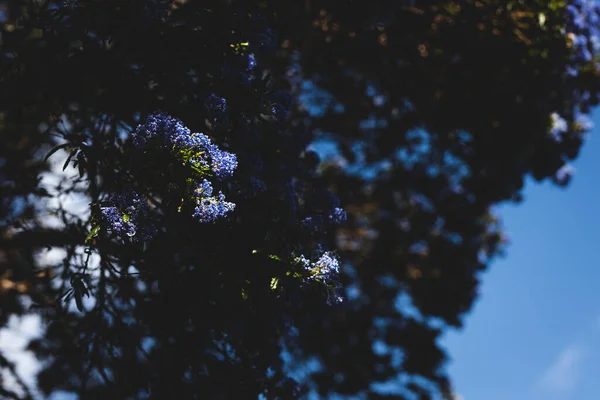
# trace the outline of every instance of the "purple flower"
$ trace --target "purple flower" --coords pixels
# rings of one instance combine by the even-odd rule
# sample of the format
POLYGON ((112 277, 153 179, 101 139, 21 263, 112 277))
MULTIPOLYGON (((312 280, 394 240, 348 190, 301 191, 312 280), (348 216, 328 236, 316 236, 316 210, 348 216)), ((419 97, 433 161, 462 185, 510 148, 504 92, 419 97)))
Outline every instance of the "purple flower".
POLYGON ((185 162, 190 164, 201 172, 211 169, 217 178, 221 180, 231 177, 237 166, 237 157, 233 154, 219 149, 216 145, 212 144, 210 138, 202 133, 193 133, 178 119, 174 118, 163 112, 157 112, 150 115, 143 124, 139 125, 133 134, 134 144, 139 147, 145 147, 151 142, 159 143, 185 162))
POLYGON ((191 133, 183 124, 181 121, 162 111, 158 111, 149 115, 144 122, 138 126, 132 135, 135 147, 146 147, 150 142, 155 141, 163 144, 172 144, 181 140, 185 137, 189 137, 191 133))
POLYGON ((212 144, 209 148, 209 153, 211 160, 211 164, 212 170, 217 178, 220 180, 223 180, 232 176, 237 166, 237 159, 235 155, 231 153, 221 150, 216 146, 212 144))
POLYGON ((339 279, 339 261, 329 252, 324 252, 316 262, 310 262, 307 258, 302 255, 294 259, 294 262, 298 265, 302 266, 309 275, 306 279, 309 281, 316 281, 321 283, 326 291, 327 295, 327 304, 336 304, 342 302, 343 298, 338 290, 342 288, 342 285, 339 279))
POLYGON ((212 222, 221 217, 234 210, 236 204, 225 201, 225 196, 221 191, 217 196, 213 196, 213 188, 211 184, 208 180, 204 180, 201 182, 197 182, 194 187, 193 194, 195 198, 196 206, 194 210, 193 217, 202 223, 212 222))
POLYGON ((257 64, 255 57, 253 54, 249 54, 247 57, 247 66, 246 71, 252 71, 256 68, 257 64))
POLYGON ((575 172, 575 168, 568 164, 564 164, 561 168, 557 170, 553 179, 555 183, 562 186, 566 186, 569 183, 575 172))
POLYGON ((321 257, 308 268, 312 274, 310 278, 317 279, 330 280, 336 276, 339 272, 339 261, 328 252, 325 252, 321 257))
POLYGON ((195 196, 200 197, 208 197, 212 196, 213 190, 213 189, 209 181, 205 180, 204 179, 201 183, 197 183, 194 189, 194 192, 195 196))
POLYGON ((581 130, 588 131, 592 129, 594 125, 594 123, 585 115, 581 114, 577 116, 575 121, 578 126, 579 126, 581 130))
POLYGON ((150 218, 150 211, 148 205, 140 195, 130 189, 120 194, 115 194, 110 197, 108 202, 114 205, 101 208, 101 215, 104 228, 108 231, 118 236, 132 238, 140 240, 148 240, 155 236, 157 230, 150 218))
POLYGON ((214 222, 215 220, 224 216, 235 209, 235 204, 230 202, 225 202, 225 197, 221 191, 217 197, 211 197, 199 198, 193 214, 193 217, 202 223, 214 222))
POLYGON ((550 134, 555 141, 561 141, 561 133, 566 133, 568 130, 568 126, 566 120, 561 117, 558 113, 551 113, 551 125, 550 134))
POLYGON ((340 224, 347 220, 347 215, 346 211, 339 207, 336 207, 331 215, 329 215, 329 221, 334 224, 340 224))

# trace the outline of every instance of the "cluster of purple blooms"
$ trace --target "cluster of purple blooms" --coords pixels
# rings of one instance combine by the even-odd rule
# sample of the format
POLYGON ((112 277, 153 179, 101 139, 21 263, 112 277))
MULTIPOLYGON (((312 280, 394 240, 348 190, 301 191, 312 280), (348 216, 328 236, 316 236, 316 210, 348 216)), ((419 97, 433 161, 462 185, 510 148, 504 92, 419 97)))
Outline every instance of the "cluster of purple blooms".
POLYGON ((109 232, 117 236, 128 237, 134 240, 138 240, 143 241, 152 239, 155 235, 157 231, 156 227, 151 221, 149 207, 144 198, 130 189, 119 194, 112 195, 107 201, 112 206, 101 207, 101 212, 104 228, 109 232))
POLYGON ((301 266, 308 275, 305 279, 307 281, 313 280, 322 283, 327 289, 327 302, 330 304, 334 304, 342 302, 343 298, 338 291, 342 286, 339 280, 339 261, 332 252, 325 252, 314 262, 312 262, 303 255, 295 258, 294 261, 296 264, 301 266))
POLYGON ((567 133, 569 129, 567 121, 555 112, 551 114, 551 127, 549 132, 553 140, 559 143, 562 139, 561 135, 567 133))
MULTIPOLYGON (((568 0, 566 5, 565 26, 566 35, 570 49, 570 57, 567 63, 566 76, 569 81, 578 79, 582 71, 589 67, 596 69, 600 68, 600 64, 597 59, 600 49, 600 5, 591 0, 568 0)), ((572 93, 571 101, 574 105, 573 114, 567 116, 555 112, 550 115, 550 123, 549 136, 558 144, 570 135, 581 135, 592 128, 593 124, 586 115, 591 106, 591 94, 587 91, 576 89, 572 93)), ((570 165, 566 164, 555 173, 554 181, 564 185, 569 181, 574 171, 570 165)))
MULTIPOLYGON (((588 64, 600 69, 600 64, 596 59, 600 49, 600 5, 591 0, 568 0, 566 7, 566 35, 571 51, 566 70, 567 78, 576 79, 588 64)), ((569 129, 567 121, 560 114, 554 113, 551 116, 551 125, 550 134, 553 139, 559 143, 562 139, 562 135, 568 133, 569 129)), ((578 108, 586 112, 590 106, 590 93, 574 90, 574 103, 578 103, 578 108)), ((591 122, 578 111, 574 119, 578 129, 582 131, 591 129, 591 122)))
MULTIPOLYGON (((591 68, 596 70, 600 68, 600 63, 598 59, 598 55, 600 51, 600 5, 591 0, 568 0, 566 7, 566 25, 565 29, 567 38, 570 45, 570 57, 567 63, 567 67, 566 71, 568 79, 575 80, 581 75, 582 71, 591 68)), ((588 113, 591 106, 591 95, 589 91, 577 89, 572 92, 573 97, 572 102, 576 104, 578 109, 574 119, 580 130, 584 130, 588 128, 589 122, 579 115, 581 112, 588 113)))
MULTIPOLYGON (((143 124, 139 125, 132 135, 135 146, 142 148, 152 145, 168 150, 185 163, 204 176, 213 176, 222 181, 232 176, 237 166, 237 157, 233 154, 222 150, 211 142, 207 135, 200 133, 193 133, 179 120, 163 112, 156 112, 147 117, 143 124)), ((192 196, 196 204, 193 215, 199 222, 208 223, 224 216, 235 208, 235 203, 226 202, 224 194, 220 191, 217 196, 213 196, 213 189, 211 184, 208 180, 204 179, 195 183, 192 196)), ((226 108, 222 111, 226 112, 226 108)))
MULTIPOLYGON (((226 216, 235 209, 236 204, 227 201, 223 192, 215 192, 214 185, 216 181, 223 181, 232 177, 238 165, 237 155, 221 149, 205 134, 192 132, 182 121, 162 111, 158 111, 149 115, 132 133, 133 145, 149 156, 167 154, 190 169, 181 209, 185 203, 193 206, 192 217, 200 223, 209 223, 226 216)), ((256 145, 248 147, 248 153, 238 153, 248 169, 233 182, 253 196, 269 191, 278 192, 284 186, 285 196, 294 212, 290 214, 290 227, 298 226, 310 232, 313 243, 321 243, 320 236, 332 225, 340 224, 347 219, 346 212, 338 206, 338 200, 328 191, 322 193, 315 210, 298 202, 298 196, 302 196, 291 183, 295 173, 291 172, 289 179, 269 180, 269 176, 261 177, 263 158, 255 149, 264 147, 256 145), (301 212, 295 213, 299 207, 306 208, 301 212), (299 214, 310 215, 303 219, 299 214)), ((128 191, 128 195, 116 195, 111 198, 111 206, 102 209, 102 216, 107 230, 118 236, 133 237, 142 240, 151 238, 157 230, 152 227, 146 227, 143 221, 149 221, 150 211, 148 206, 140 195, 128 191)), ((298 244, 300 248, 310 252, 312 261, 302 256, 292 260, 291 265, 302 270, 302 285, 311 283, 322 286, 329 304, 335 304, 343 301, 340 295, 339 262, 333 253, 324 250, 319 244, 314 252, 311 245, 298 244)), ((237 57, 223 71, 227 73, 236 73, 239 79, 250 82, 257 77, 255 56, 251 51, 257 50, 245 43, 235 48, 237 57)), ((230 121, 227 99, 211 93, 205 100, 210 131, 227 130, 230 121)), ((292 103, 292 97, 288 92, 276 91, 265 97, 266 109, 270 110, 276 122, 283 122, 292 103)), ((306 144, 300 141, 292 143, 283 136, 279 139, 277 135, 269 138, 280 142, 266 144, 265 148, 278 148, 287 147, 300 153, 306 144)), ((271 168, 287 168, 279 164, 285 160, 281 160, 271 168)), ((260 134, 255 140, 262 141, 260 134)), ((281 256, 289 258, 289 253, 281 256)))
POLYGON ((217 196, 213 196, 213 190, 212 186, 208 180, 204 180, 201 182, 196 184, 194 191, 194 197, 196 204, 193 215, 195 219, 202 223, 206 223, 211 222, 225 215, 234 210, 235 206, 234 203, 225 201, 225 196, 221 191, 217 196))
MULTIPOLYGON (((237 166, 236 155, 220 149, 205 135, 201 133, 193 133, 179 120, 163 112, 157 112, 150 115, 132 134, 134 145, 139 148, 163 151, 166 150, 204 177, 214 176, 217 180, 222 181, 232 176, 237 166)), ((106 229, 118 236, 127 237, 134 237, 140 240, 150 240, 156 232, 155 228, 147 223, 150 212, 148 205, 141 196, 131 190, 122 194, 114 195, 109 200, 114 206, 102 208, 101 214, 106 229)), ((193 216, 196 220, 202 223, 209 223, 223 217, 235 209, 235 204, 226 201, 223 192, 213 197, 213 188, 211 182, 205 179, 201 181, 193 181, 192 190, 189 196, 195 205, 193 216)))
POLYGON ((148 116, 144 123, 139 125, 133 134, 133 142, 136 147, 143 148, 153 144, 167 149, 196 169, 208 174, 213 173, 220 181, 232 176, 237 166, 237 159, 234 154, 221 150, 218 146, 214 145, 208 137, 201 133, 193 133, 178 119, 159 111, 148 116))
POLYGON ((569 75, 573 76, 577 75, 582 64, 586 64, 594 61, 594 57, 600 49, 600 44, 598 40, 599 32, 598 25, 600 22, 600 6, 592 0, 568 0, 566 8, 566 23, 567 35, 572 44, 572 51, 571 64, 567 71, 569 75))
POLYGON ((339 207, 335 207, 333 211, 329 216, 329 221, 334 224, 340 224, 347 220, 347 214, 345 210, 339 207))

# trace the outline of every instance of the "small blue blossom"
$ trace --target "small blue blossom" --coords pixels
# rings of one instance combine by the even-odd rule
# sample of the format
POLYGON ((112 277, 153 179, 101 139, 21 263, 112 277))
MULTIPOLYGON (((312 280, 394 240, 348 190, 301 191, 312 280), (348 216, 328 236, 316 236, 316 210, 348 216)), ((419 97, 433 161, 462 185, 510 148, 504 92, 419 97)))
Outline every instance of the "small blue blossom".
POLYGON ((551 123, 550 134, 555 141, 561 141, 561 133, 566 133, 568 130, 568 125, 566 120, 561 117, 558 113, 551 113, 551 123))
POLYGON ((216 146, 212 144, 209 148, 209 153, 211 160, 211 164, 212 170, 217 178, 220 180, 223 180, 232 176, 237 166, 237 159, 235 155, 231 153, 221 150, 216 146))
POLYGON ((574 167, 568 164, 564 164, 555 174, 554 179, 555 183, 556 183, 563 186, 567 185, 573 176, 575 172, 575 171, 574 167))
POLYGON ((193 214, 193 217, 201 223, 207 223, 212 222, 219 218, 223 217, 230 212, 234 210, 236 204, 225 201, 225 197, 221 191, 217 197, 211 197, 199 198, 193 214))
POLYGON ((150 115, 144 123, 139 125, 133 134, 134 145, 141 147, 147 146, 152 141, 160 143, 179 157, 201 172, 211 169, 218 179, 222 180, 232 176, 237 166, 237 157, 233 154, 219 149, 216 145, 212 144, 210 138, 202 133, 193 133, 179 120, 163 112, 157 112, 150 115))
POLYGON ((145 123, 140 124, 132 134, 133 142, 136 147, 145 147, 151 142, 157 140, 163 143, 170 141, 171 136, 181 136, 186 134, 190 134, 181 121, 162 111, 158 111, 149 115, 144 122, 145 123))
POLYGON ((101 214, 104 228, 108 231, 118 236, 124 237, 128 237, 140 240, 149 240, 156 234, 157 230, 150 220, 150 213, 148 205, 140 195, 133 191, 126 191, 120 194, 115 194, 110 197, 108 202, 114 205, 101 208, 101 214))
POLYGON ((312 279, 318 279, 329 280, 336 276, 339 272, 339 261, 328 252, 325 252, 319 259, 307 268, 310 270, 312 279))
POLYGON ((576 118, 575 122, 581 130, 585 131, 589 131, 593 128, 594 124, 588 116, 582 114, 578 114, 576 118))
POLYGON ((257 65, 255 57, 253 54, 249 54, 247 57, 247 66, 246 70, 249 71, 253 71, 256 67, 257 65))
POLYGON ((314 232, 318 232, 322 225, 323 224, 322 217, 318 215, 313 215, 315 216, 309 216, 305 218, 301 221, 301 225, 305 228, 314 232))
POLYGON ((308 269, 310 266, 311 265, 310 260, 307 259, 304 255, 300 255, 294 259, 294 262, 302 266, 306 269, 308 269))
POLYGON ((195 188, 194 189, 194 195, 197 197, 208 197, 212 196, 213 190, 213 189, 210 182, 205 179, 201 182, 196 184, 195 188))
POLYGON ((298 257, 294 258, 294 263, 303 267, 304 269, 310 275, 306 279, 310 281, 317 281, 324 285, 327 293, 327 298, 326 300, 328 304, 336 304, 342 302, 343 298, 338 290, 343 287, 339 279, 339 261, 329 252, 324 252, 316 262, 310 262, 307 258, 302 255, 298 257))
POLYGON ((598 36, 600 32, 598 25, 600 18, 600 6, 591 0, 568 0, 565 8, 566 14, 566 25, 567 37, 570 43, 571 53, 571 59, 567 66, 566 72, 569 77, 576 77, 585 65, 589 63, 594 59, 598 49, 598 36))
POLYGON ((335 207, 332 214, 330 215, 329 216, 329 221, 334 224, 340 224, 347 220, 347 215, 346 211, 339 207, 335 207))

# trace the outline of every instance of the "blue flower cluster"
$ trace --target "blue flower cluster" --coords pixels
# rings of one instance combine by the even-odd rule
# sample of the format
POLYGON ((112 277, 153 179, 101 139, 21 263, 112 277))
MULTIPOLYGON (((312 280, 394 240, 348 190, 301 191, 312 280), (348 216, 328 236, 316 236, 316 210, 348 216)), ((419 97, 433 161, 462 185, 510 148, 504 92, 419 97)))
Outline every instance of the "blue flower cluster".
POLYGON ((194 197, 196 204, 193 215, 195 219, 202 223, 206 223, 211 222, 221 217, 234 210, 235 206, 234 203, 225 201, 225 195, 221 192, 216 196, 212 196, 213 192, 213 188, 209 181, 204 180, 201 182, 196 184, 194 191, 194 197))
POLYGON ((332 214, 328 217, 330 222, 336 224, 340 224, 347 220, 347 215, 346 211, 339 207, 335 207, 332 214))
POLYGON ((122 193, 113 195, 108 199, 108 203, 113 205, 101 208, 102 226, 109 232, 124 238, 129 238, 142 241, 152 239, 158 231, 155 226, 151 221, 150 214, 150 210, 145 200, 137 193, 131 190, 127 190, 122 193))
MULTIPOLYGON (((586 115, 590 111, 592 104, 591 100, 592 96, 589 91, 578 89, 577 80, 588 71, 599 69, 598 55, 600 51, 600 5, 591 0, 567 0, 565 7, 565 33, 570 56, 567 62, 565 79, 573 89, 569 94, 568 102, 571 106, 568 110, 551 113, 548 136, 557 143, 572 139, 581 140, 581 136, 594 126, 586 115)), ((555 173, 554 181, 560 184, 567 184, 573 172, 566 163, 555 173)))
MULTIPOLYGON (((237 157, 233 154, 222 150, 211 142, 207 135, 200 133, 193 133, 179 120, 163 112, 154 112, 132 133, 134 145, 144 149, 153 144, 153 150, 166 149, 183 161, 203 177, 202 181, 194 183, 192 198, 196 206, 192 217, 203 223, 208 223, 226 215, 235 208, 235 204, 226 201, 223 192, 213 197, 213 186, 204 177, 213 176, 218 180, 222 181, 232 176, 237 166, 237 157)), ((225 99, 216 100, 217 106, 226 113, 226 104, 225 99)))
MULTIPOLYGON (((225 195, 221 192, 213 197, 213 185, 205 178, 212 176, 221 181, 232 176, 237 166, 237 159, 235 155, 220 149, 203 133, 193 133, 179 120, 163 112, 155 112, 147 117, 145 121, 136 128, 132 135, 134 145, 141 149, 160 152, 166 150, 202 177, 200 182, 195 178, 188 178, 192 193, 188 193, 188 202, 192 201, 195 207, 192 216, 201 223, 212 222, 234 210, 236 204, 225 201, 225 195)), ((118 194, 112 195, 108 201, 111 206, 101 208, 102 225, 107 231, 124 238, 128 237, 143 241, 152 239, 157 231, 151 220, 150 209, 142 196, 131 190, 118 194)))
POLYGON ((554 180, 557 184, 564 185, 566 185, 574 175, 575 171, 574 167, 569 164, 565 164, 557 171, 555 175, 554 180))
MULTIPOLYGON (((578 79, 584 71, 595 70, 600 69, 600 64, 598 57, 600 50, 600 5, 591 0, 568 0, 566 7, 566 29, 567 44, 570 49, 570 57, 567 63, 566 71, 568 79, 574 81, 578 79)), ((576 120, 580 112, 588 113, 591 106, 591 95, 589 91, 585 90, 575 89, 572 93, 572 103, 576 105, 577 112, 574 116, 576 120)))
MULTIPOLYGON (((302 276, 301 285, 321 285, 326 295, 326 301, 330 304, 339 303, 342 299, 337 290, 341 287, 338 261, 331 253, 324 250, 330 228, 346 221, 347 214, 339 205, 339 200, 328 189, 303 181, 313 175, 317 164, 304 159, 311 136, 286 131, 284 123, 293 103, 293 96, 287 91, 273 90, 260 97, 262 103, 256 108, 261 118, 254 118, 249 114, 228 113, 228 106, 237 109, 246 109, 246 104, 236 104, 236 97, 224 98, 216 94, 210 94, 204 102, 209 128, 217 134, 226 136, 233 143, 239 141, 237 156, 244 168, 235 176, 236 198, 247 200, 261 196, 273 206, 272 215, 264 215, 271 220, 261 222, 276 231, 287 230, 298 234, 290 237, 304 238, 292 244, 296 254, 310 254, 314 263, 303 257, 296 258, 286 250, 282 253, 280 238, 266 239, 261 250, 279 259, 291 260, 291 270, 302 276), (227 123, 235 123, 235 129, 228 129, 227 123)), ((239 43, 231 44, 232 54, 222 69, 227 85, 225 92, 245 91, 246 86, 264 78, 257 64, 266 49, 274 47, 275 43, 271 32, 267 30, 267 35, 251 34, 239 43), (235 87, 229 86, 232 81, 235 87)), ((196 217, 210 219, 228 212, 234 204, 225 202, 221 195, 212 197, 212 189, 206 181, 198 189, 205 199, 197 202, 196 217)), ((211 167, 227 172, 222 164, 231 164, 226 153, 211 167)), ((246 209, 240 208, 238 214, 242 222, 247 218, 246 209)), ((258 18, 255 23, 260 26, 265 22, 258 18)), ((257 31, 266 32, 261 27, 257 31)))
POLYGON ((555 112, 551 114, 551 127, 549 132, 553 140, 559 143, 562 139, 561 135, 568 132, 568 122, 557 113, 555 112))
POLYGON ((592 62, 599 49, 598 37, 600 32, 598 25, 600 22, 600 6, 592 0, 568 0, 566 8, 566 12, 567 36, 571 44, 572 53, 571 64, 567 69, 567 73, 572 76, 577 76, 582 65, 592 62))
POLYGON ((339 280, 339 273, 340 271, 338 259, 330 252, 325 252, 314 262, 312 262, 303 255, 295 258, 294 262, 302 267, 307 275, 306 281, 312 280, 322 283, 327 290, 327 302, 330 304, 334 304, 342 302, 343 298, 338 291, 342 286, 339 280))
POLYGON ((235 155, 220 149, 205 135, 201 133, 193 133, 179 120, 164 112, 159 111, 148 116, 144 123, 139 125, 132 135, 135 147, 145 148, 152 144, 167 148, 173 153, 200 173, 208 175, 212 172, 220 181, 232 176, 237 166, 237 159, 235 155))

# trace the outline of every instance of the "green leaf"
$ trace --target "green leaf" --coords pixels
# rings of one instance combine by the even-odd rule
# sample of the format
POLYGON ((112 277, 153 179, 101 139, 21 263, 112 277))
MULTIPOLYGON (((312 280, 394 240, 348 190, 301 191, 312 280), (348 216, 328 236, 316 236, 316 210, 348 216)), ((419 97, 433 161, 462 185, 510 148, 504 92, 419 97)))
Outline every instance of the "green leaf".
POLYGON ((275 277, 271 279, 271 281, 270 286, 272 290, 275 290, 277 287, 279 280, 279 279, 275 277))
POLYGON ((123 214, 122 217, 123 221, 126 223, 130 221, 131 219, 131 217, 129 215, 125 214, 123 214))
POLYGON ((93 227, 90 232, 86 237, 85 242, 86 243, 93 238, 97 236, 101 228, 100 225, 97 225, 93 227))

